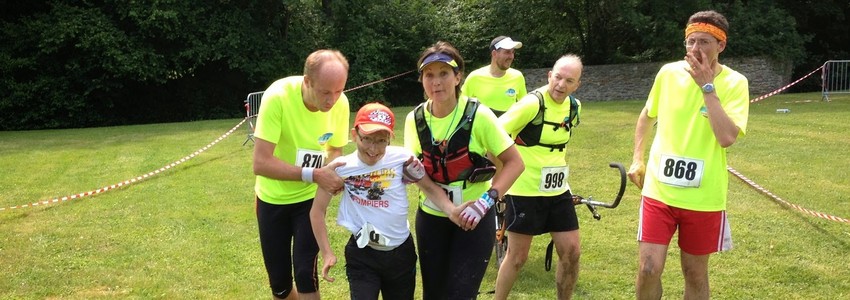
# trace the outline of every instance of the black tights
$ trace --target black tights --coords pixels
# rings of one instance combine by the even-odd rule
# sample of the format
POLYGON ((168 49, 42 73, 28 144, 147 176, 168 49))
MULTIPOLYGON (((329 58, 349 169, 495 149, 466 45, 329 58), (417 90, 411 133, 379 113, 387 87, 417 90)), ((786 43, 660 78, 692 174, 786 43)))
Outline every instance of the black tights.
POLYGON ((416 218, 416 235, 419 254, 423 288, 423 299, 476 299, 492 253, 495 236, 495 227, 494 210, 492 209, 485 215, 474 230, 464 231, 446 217, 434 216, 419 209, 416 218))

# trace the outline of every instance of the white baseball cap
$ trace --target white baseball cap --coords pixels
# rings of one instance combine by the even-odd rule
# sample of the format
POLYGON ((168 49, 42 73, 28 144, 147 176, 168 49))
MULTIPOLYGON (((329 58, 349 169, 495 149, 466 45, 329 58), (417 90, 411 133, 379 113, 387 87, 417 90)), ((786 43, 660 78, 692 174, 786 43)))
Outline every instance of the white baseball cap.
POLYGON ((517 49, 521 48, 523 44, 520 42, 512 40, 510 37, 504 36, 495 37, 491 42, 490 46, 491 50, 506 49, 517 49))

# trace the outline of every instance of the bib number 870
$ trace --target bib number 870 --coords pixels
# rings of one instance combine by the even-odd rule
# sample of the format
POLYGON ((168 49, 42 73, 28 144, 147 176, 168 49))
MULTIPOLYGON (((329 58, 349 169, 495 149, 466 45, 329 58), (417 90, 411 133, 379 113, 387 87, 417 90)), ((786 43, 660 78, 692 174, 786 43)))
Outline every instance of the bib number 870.
POLYGON ((664 161, 663 173, 665 177, 673 177, 679 179, 693 180, 696 178, 697 164, 694 162, 687 162, 683 160, 676 160, 669 158, 664 161))
POLYGON ((564 184, 565 174, 563 173, 548 173, 545 175, 544 182, 544 188, 547 189, 556 189, 562 187, 564 184))
POLYGON ((316 154, 306 153, 304 154, 303 154, 301 167, 321 168, 323 165, 323 159, 324 157, 320 154, 316 154))

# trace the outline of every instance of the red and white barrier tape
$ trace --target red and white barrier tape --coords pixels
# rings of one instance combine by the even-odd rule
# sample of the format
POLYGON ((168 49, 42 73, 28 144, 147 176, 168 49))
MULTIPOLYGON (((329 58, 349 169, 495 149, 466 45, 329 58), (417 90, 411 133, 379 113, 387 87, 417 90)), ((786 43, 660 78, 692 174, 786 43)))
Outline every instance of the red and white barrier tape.
POLYGON ((727 170, 734 175, 755 189, 759 191, 768 196, 774 200, 779 203, 798 210, 809 214, 818 217, 829 220, 834 221, 846 223, 850 223, 850 220, 838 217, 823 213, 810 210, 786 201, 782 199, 778 196, 769 191, 743 175, 731 167, 727 166, 727 170))
MULTIPOLYGON (((822 213, 810 210, 784 200, 759 185, 731 167, 727 165, 727 170, 734 175, 758 191, 768 196, 775 201, 779 203, 817 217, 839 222, 850 223, 850 220, 822 213)), ((808 74, 789 84, 776 90, 751 100, 751 104, 777 94, 794 85, 806 78, 823 69, 825 65, 823 65, 808 74)))
MULTIPOLYGON (((144 180, 148 178, 170 169, 200 154, 230 135, 254 115, 245 118, 231 129, 227 132, 206 146, 181 159, 152 172, 111 185, 94 190, 63 197, 26 204, 7 207, 0 207, 0 211, 13 210, 15 209, 47 205, 71 200, 98 194, 115 189, 144 180)), ((413 70, 409 71, 364 84, 344 91, 346 92, 351 91, 392 79, 411 73, 413 70)), ((247 103, 245 103, 246 112, 249 108, 247 103)))
MULTIPOLYGON (((41 201, 28 204, 18 205, 5 208, 0 206, 1 211, 52 204, 98 194, 144 180, 180 164, 196 156, 205 151, 231 134, 239 127, 247 121, 250 117, 246 117, 240 122, 227 132, 206 146, 181 159, 152 172, 108 186, 100 188, 95 190, 54 199, 41 201)), ((727 166, 729 172, 751 185, 751 186, 773 198, 781 203, 819 217, 841 222, 850 223, 850 220, 845 219, 809 210, 787 202, 776 196, 731 168, 727 166)), ((774 91, 751 100, 750 103, 754 103, 779 93, 817 72, 821 70, 823 65, 808 74, 789 84, 774 91)), ((414 71, 412 70, 348 89, 347 92, 399 77, 414 71)))
POLYGON ((385 81, 393 79, 397 77, 405 75, 413 72, 416 70, 412 70, 408 71, 391 76, 387 77, 371 82, 345 90, 343 91, 345 92, 349 92, 375 84, 385 81))
POLYGON ((189 155, 167 165, 161 168, 143 175, 132 178, 115 184, 90 191, 62 197, 49 200, 45 200, 28 204, 13 206, 5 208, 0 206, 0 211, 11 210, 22 208, 33 207, 41 205, 47 205, 67 201, 98 194, 138 182, 159 174, 165 171, 175 167, 199 155, 227 137, 248 120, 248 118, 245 118, 226 133, 202 148, 189 155))
POLYGON ((794 85, 824 68, 824 65, 823 65, 808 74, 789 84, 776 90, 766 94, 750 100, 750 103, 754 103, 756 102, 777 94, 794 85))

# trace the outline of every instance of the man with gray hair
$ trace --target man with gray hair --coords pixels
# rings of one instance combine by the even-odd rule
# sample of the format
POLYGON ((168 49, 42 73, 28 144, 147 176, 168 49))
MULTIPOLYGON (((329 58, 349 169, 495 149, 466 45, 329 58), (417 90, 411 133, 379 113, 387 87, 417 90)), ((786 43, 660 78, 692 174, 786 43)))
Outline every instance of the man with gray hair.
POLYGON ((556 283, 558 299, 571 299, 578 275, 580 251, 579 226, 568 181, 569 171, 564 150, 571 137, 574 127, 578 125, 581 103, 571 95, 580 87, 583 64, 578 56, 569 54, 559 58, 548 75, 548 84, 533 91, 521 99, 499 118, 499 122, 514 139, 526 168, 507 192, 504 199, 506 229, 509 237, 506 255, 498 272, 494 299, 506 299, 522 267, 527 260, 533 236, 549 233, 554 243, 558 256, 556 283))

